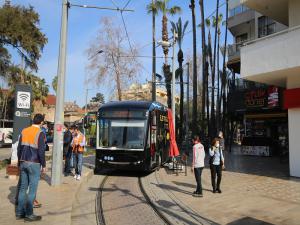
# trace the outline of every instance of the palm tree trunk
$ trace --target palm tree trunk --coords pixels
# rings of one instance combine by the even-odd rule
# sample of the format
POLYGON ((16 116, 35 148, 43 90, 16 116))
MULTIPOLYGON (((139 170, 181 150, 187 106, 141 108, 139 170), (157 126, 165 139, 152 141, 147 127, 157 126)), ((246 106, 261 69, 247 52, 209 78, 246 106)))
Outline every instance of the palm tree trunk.
POLYGON ((217 104, 217 130, 221 129, 220 128, 220 107, 221 109, 220 103, 221 105, 220 98, 220 80, 219 63, 219 57, 220 45, 219 47, 220 41, 220 36, 219 32, 221 31, 218 31, 217 46, 217 102, 216 100, 217 104))
MULTIPOLYGON (((155 38, 156 34, 155 35, 156 30, 155 15, 154 11, 152 11, 152 41, 153 39, 152 48, 152 101, 156 101, 156 67, 156 42, 155 38)), ((154 5, 154 0, 152 0, 152 4, 154 5)))
POLYGON ((202 111, 201 109, 202 115, 202 120, 204 124, 205 118, 205 112, 206 94, 206 81, 207 77, 206 68, 206 53, 205 28, 204 9, 204 0, 199 0, 200 9, 201 19, 201 27, 202 45, 202 86, 202 111))
MULTIPOLYGON (((162 40, 168 42, 168 19, 166 15, 163 15, 162 20, 162 40)), ((165 57, 165 65, 168 65, 168 57, 169 47, 166 46, 162 46, 165 57)))
POLYGON ((183 53, 181 49, 180 49, 178 53, 178 59, 179 67, 180 75, 179 73, 180 79, 180 116, 179 133, 179 142, 181 145, 183 138, 183 112, 184 94, 183 76, 183 66, 182 68, 183 60, 183 53))
MULTIPOLYGON (((215 110, 215 81, 216 63, 216 59, 217 41, 217 37, 218 27, 216 24, 215 28, 214 41, 214 46, 213 65, 212 82, 212 106, 211 110, 212 134, 215 135, 216 135, 216 127, 215 110)), ((216 11, 216 19, 220 18, 219 17, 219 0, 217 0, 216 11)))
POLYGON ((228 28, 228 0, 226 0, 226 17, 225 22, 226 20, 225 31, 225 39, 224 48, 223 65, 223 69, 222 73, 223 77, 222 81, 223 100, 223 109, 222 126, 224 130, 225 128, 226 120, 227 110, 226 112, 227 106, 226 107, 227 100, 226 102, 225 87, 225 83, 227 79, 226 68, 226 60, 227 46, 228 28))
POLYGON ((191 0, 190 8, 191 8, 192 13, 192 17, 193 35, 193 95, 192 118, 192 122, 193 126, 192 127, 193 133, 196 133, 197 131, 197 55, 196 50, 197 52, 196 41, 196 28, 195 9, 195 0, 191 0))

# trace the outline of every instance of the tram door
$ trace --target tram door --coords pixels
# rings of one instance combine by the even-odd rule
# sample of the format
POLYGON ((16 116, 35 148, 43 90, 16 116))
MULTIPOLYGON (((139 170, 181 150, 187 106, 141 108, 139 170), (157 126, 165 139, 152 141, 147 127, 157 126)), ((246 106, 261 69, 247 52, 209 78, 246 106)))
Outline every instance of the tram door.
POLYGON ((156 154, 157 156, 157 121, 156 112, 154 111, 151 112, 150 131, 150 164, 152 168, 157 165, 156 154))

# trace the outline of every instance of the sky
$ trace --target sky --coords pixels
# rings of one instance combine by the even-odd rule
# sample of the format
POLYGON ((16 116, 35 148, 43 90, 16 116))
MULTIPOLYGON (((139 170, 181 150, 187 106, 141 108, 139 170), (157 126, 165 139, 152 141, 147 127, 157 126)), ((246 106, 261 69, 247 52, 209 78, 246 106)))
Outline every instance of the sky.
MULTIPOLYGON (((122 20, 119 12, 113 11, 91 9, 73 7, 69 8, 68 27, 67 53, 65 97, 65 101, 75 101, 80 106, 85 105, 85 92, 86 86, 84 81, 87 74, 86 67, 88 64, 88 57, 86 51, 89 47, 91 43, 96 37, 97 32, 100 28, 100 19, 106 16, 110 17, 125 30, 122 24, 122 20)), ((50 86, 53 78, 57 73, 59 46, 61 17, 62 9, 62 0, 11 0, 11 5, 33 6, 40 16, 40 29, 47 35, 48 42, 43 50, 41 58, 38 63, 38 70, 37 74, 45 79, 50 86)), ((130 40, 135 45, 140 46, 140 55, 152 55, 152 16, 147 14, 146 6, 151 0, 131 0, 127 7, 135 12, 125 12, 123 13, 130 40)), ((75 4, 108 7, 113 7, 115 3, 122 8, 129 0, 70 0, 70 4, 75 4)), ((190 0, 170 0, 170 5, 179 5, 182 9, 181 17, 183 21, 189 20, 187 31, 192 30, 191 11, 189 7, 190 0)), ((151 80, 152 62, 152 58, 146 58, 139 61, 143 64, 142 76, 138 77, 138 82, 142 83, 151 80)), ((109 96, 112 92, 105 83, 99 86, 89 83, 89 99, 99 92, 104 93, 107 102, 109 96)), ((185 54, 192 55, 192 33, 190 32, 185 36, 182 49, 185 54)), ((216 0, 204 0, 205 6, 205 18, 215 11, 216 5, 216 0)), ((161 15, 158 15, 156 21, 157 30, 156 35, 157 40, 161 40, 161 15)), ((201 53, 201 31, 197 28, 197 51, 201 53)), ((200 8, 197 0, 196 1, 196 23, 200 24, 200 8)), ((225 16, 225 0, 220 0, 220 12, 225 16)), ((157 71, 158 73, 163 63, 163 59, 157 59, 157 71)), ((157 56, 163 56, 161 48, 157 48, 157 56)), ((178 16, 169 17, 169 20, 178 21, 178 16)), ((15 63, 20 63, 20 57, 13 57, 15 63)), ((224 40, 224 27, 220 40, 224 40)), ((3 5, 4 0, 0 0, 0 5, 3 5)), ((51 87, 50 89, 50 93, 54 93, 51 87)), ((13 56, 17 54, 12 52, 13 56)), ((229 44, 231 38, 229 36, 229 44)), ((171 26, 169 23, 169 30, 171 26)))

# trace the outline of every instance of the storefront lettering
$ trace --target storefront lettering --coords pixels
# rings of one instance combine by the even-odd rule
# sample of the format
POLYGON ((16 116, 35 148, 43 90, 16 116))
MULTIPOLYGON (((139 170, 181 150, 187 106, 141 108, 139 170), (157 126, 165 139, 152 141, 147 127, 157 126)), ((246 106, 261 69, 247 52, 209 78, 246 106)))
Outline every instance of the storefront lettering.
POLYGON ((256 90, 245 93, 245 101, 246 107, 261 107, 265 105, 266 101, 266 90, 258 89, 260 90, 256 90))

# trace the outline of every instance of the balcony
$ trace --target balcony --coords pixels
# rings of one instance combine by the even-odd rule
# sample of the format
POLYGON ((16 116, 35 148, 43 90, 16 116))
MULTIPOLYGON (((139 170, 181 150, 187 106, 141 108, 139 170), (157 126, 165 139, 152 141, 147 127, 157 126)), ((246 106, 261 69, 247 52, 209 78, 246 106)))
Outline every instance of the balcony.
POLYGON ((273 85, 285 87, 287 78, 290 77, 299 76, 300 72, 300 25, 274 34, 258 39, 245 43, 241 50, 241 76, 242 78, 254 81, 261 82, 273 85))

